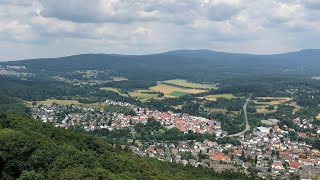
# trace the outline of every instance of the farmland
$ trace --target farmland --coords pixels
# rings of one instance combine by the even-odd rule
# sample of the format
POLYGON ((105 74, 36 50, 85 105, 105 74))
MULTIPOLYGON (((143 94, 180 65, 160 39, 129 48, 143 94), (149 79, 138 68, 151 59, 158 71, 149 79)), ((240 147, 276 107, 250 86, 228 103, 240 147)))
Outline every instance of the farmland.
POLYGON ((163 81, 163 83, 179 86, 188 88, 203 89, 215 89, 216 87, 216 85, 212 84, 204 84, 188 82, 187 80, 181 79, 171 79, 173 80, 169 80, 163 81))
POLYGON ((293 112, 294 113, 300 110, 302 108, 296 104, 298 103, 291 101, 294 99, 287 97, 256 97, 253 101, 256 105, 255 107, 257 111, 257 113, 269 113, 276 112, 277 109, 279 105, 283 104, 284 105, 288 105, 294 107, 293 112), (273 108, 268 109, 271 105, 273 108))
POLYGON ((206 92, 206 90, 202 90, 196 89, 187 88, 175 86, 164 84, 158 83, 158 85, 156 86, 150 87, 150 90, 152 90, 156 92, 161 92, 165 94, 165 97, 176 97, 188 94, 195 94, 199 93, 206 92))
MULTIPOLYGON (((160 81, 156 83, 158 84, 147 89, 138 89, 132 90, 127 94, 122 93, 119 89, 112 87, 104 87, 99 89, 104 90, 106 90, 115 92, 122 96, 130 96, 136 98, 140 100, 157 99, 161 99, 162 97, 167 98, 174 98, 182 96, 189 94, 195 94, 199 93, 206 92, 210 89, 215 88, 215 87, 212 83, 211 85, 186 82, 188 81, 181 79, 172 79, 174 80, 160 81), (163 96, 159 95, 163 93, 163 96)), ((114 81, 121 80, 125 80, 124 78, 120 77, 116 78, 118 79, 114 79, 114 81)), ((225 94, 227 95, 222 95, 228 98, 233 98, 233 95, 229 95, 225 94)))

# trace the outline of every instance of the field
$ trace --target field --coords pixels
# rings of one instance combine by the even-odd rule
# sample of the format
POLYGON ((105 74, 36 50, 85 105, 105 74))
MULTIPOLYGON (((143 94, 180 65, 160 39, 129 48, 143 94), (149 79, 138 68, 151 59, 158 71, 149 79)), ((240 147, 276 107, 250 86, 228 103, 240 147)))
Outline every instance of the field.
POLYGON ((150 94, 155 91, 149 90, 135 90, 131 92, 128 94, 132 97, 139 98, 137 99, 143 100, 154 99, 158 98, 158 94, 150 94))
POLYGON ((174 79, 170 80, 167 80, 162 82, 166 83, 179 86, 190 88, 203 89, 213 89, 217 87, 213 84, 204 84, 188 82, 187 80, 181 79, 174 79))
POLYGON ((117 88, 109 87, 104 87, 99 89, 103 90, 110 91, 117 93, 122 96, 127 96, 129 95, 120 92, 117 88))
POLYGON ((296 102, 292 102, 292 98, 286 97, 256 97, 255 100, 253 100, 254 103, 258 105, 256 107, 257 113, 269 113, 276 112, 278 105, 283 104, 287 105, 292 106, 294 107, 293 114, 301 109, 300 105, 299 107, 296 102), (268 110, 267 108, 272 105, 274 106, 274 110, 268 110))
POLYGON ((202 90, 196 89, 186 88, 174 86, 159 83, 157 86, 150 87, 150 90, 152 90, 156 92, 161 92, 165 94, 165 97, 176 97, 181 96, 187 94, 194 94, 204 92, 206 92, 206 90, 202 90))
POLYGON ((225 98, 229 99, 238 98, 232 94, 217 94, 215 95, 210 95, 202 97, 199 97, 199 98, 212 101, 215 101, 219 98, 225 98))
MULTIPOLYGON (((144 89, 136 90, 129 92, 129 96, 134 97, 140 100, 157 99, 161 99, 157 96, 159 92, 164 94, 164 97, 169 98, 173 98, 178 97, 189 94, 195 94, 199 93, 206 92, 210 89, 215 88, 213 84, 211 85, 186 82, 188 81, 181 79, 173 79, 175 80, 170 80, 158 82, 159 83, 155 86, 151 87, 148 89, 144 89)), ((115 92, 122 96, 128 96, 128 94, 124 94, 120 92, 117 88, 109 87, 104 87, 100 89, 102 90, 106 90, 115 92)), ((127 78, 120 77, 115 78, 117 79, 112 79, 115 81, 125 80, 127 78)), ((232 97, 232 95, 223 95, 226 97, 232 97)))
MULTIPOLYGON (((60 105, 72 105, 70 104, 78 105, 82 103, 80 103, 76 100, 64 100, 52 99, 48 99, 44 101, 39 101, 38 100, 37 105, 42 105, 40 104, 48 106, 52 105, 52 103, 56 103, 60 105)), ((28 105, 31 105, 31 102, 27 102, 28 105)))

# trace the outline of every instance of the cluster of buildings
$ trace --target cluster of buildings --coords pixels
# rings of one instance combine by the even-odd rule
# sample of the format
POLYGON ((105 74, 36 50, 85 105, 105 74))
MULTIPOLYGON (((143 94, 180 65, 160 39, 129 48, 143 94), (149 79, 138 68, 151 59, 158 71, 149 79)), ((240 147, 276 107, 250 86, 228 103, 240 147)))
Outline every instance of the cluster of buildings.
MULTIPOLYGON (((310 179, 313 177, 320 177, 320 151, 312 147, 304 138, 313 138, 318 137, 318 134, 300 132, 299 129, 310 130, 317 128, 307 121, 298 118, 291 121, 300 129, 287 128, 287 126, 279 127, 279 121, 275 119, 263 120, 264 127, 257 127, 249 134, 238 137, 241 145, 234 145, 229 143, 219 144, 218 141, 212 141, 206 140, 202 142, 194 141, 180 141, 176 143, 162 142, 142 142, 138 140, 128 140, 128 143, 121 146, 123 148, 128 147, 135 153, 144 156, 153 157, 163 161, 180 163, 197 167, 202 166, 212 168, 217 171, 230 170, 240 170, 248 173, 253 172, 257 173, 261 177, 276 177, 282 179, 289 179, 290 174, 294 174, 299 176, 303 179, 310 179), (293 132, 297 135, 298 139, 290 139, 288 134, 293 132)), ((133 127, 138 123, 147 123, 148 118, 152 117, 161 123, 165 128, 176 128, 185 133, 191 131, 197 133, 215 133, 217 138, 224 137, 224 133, 221 129, 221 123, 217 121, 185 114, 169 112, 162 112, 139 107, 123 102, 117 102, 109 100, 104 103, 110 106, 118 106, 125 107, 131 110, 130 115, 119 112, 106 112, 103 110, 81 107, 73 105, 65 106, 54 104, 50 106, 45 106, 41 105, 33 109, 33 117, 39 118, 45 122, 49 122, 58 127, 69 128, 76 125, 88 131, 92 130, 105 128, 111 130, 126 127, 133 127)))
POLYGON ((192 141, 180 141, 178 145, 162 143, 149 143, 143 144, 139 142, 130 146, 133 152, 142 155, 153 157, 165 161, 181 163, 185 165, 202 166, 212 168, 216 171, 231 170, 240 170, 247 173, 254 172, 258 174, 261 178, 274 177, 281 179, 290 179, 290 175, 297 175, 302 179, 311 179, 315 177, 320 177, 320 151, 303 141, 298 141, 292 140, 287 136, 290 129, 280 129, 276 123, 269 127, 258 127, 248 136, 243 136, 239 137, 241 145, 235 146, 229 143, 223 144, 219 144, 215 141, 206 140, 202 142, 192 141))
POLYGON ((122 113, 115 113, 110 127, 107 125, 101 128, 119 128, 126 127, 134 125, 138 123, 146 124, 149 118, 153 118, 161 123, 165 127, 169 129, 174 127, 185 133, 187 133, 190 131, 197 133, 204 134, 216 134, 216 136, 222 136, 221 122, 200 117, 194 116, 184 113, 185 114, 178 113, 174 113, 170 111, 166 112, 161 112, 157 110, 151 110, 146 108, 142 108, 134 106, 128 103, 119 104, 119 102, 110 101, 106 101, 106 105, 117 105, 129 107, 131 108, 135 115, 126 115, 122 113))
POLYGON ((7 66, 0 65, 0 75, 12 76, 23 77, 27 77, 25 76, 31 77, 29 76, 34 76, 34 74, 32 73, 30 73, 23 71, 27 69, 25 66, 11 66, 7 65, 7 66))

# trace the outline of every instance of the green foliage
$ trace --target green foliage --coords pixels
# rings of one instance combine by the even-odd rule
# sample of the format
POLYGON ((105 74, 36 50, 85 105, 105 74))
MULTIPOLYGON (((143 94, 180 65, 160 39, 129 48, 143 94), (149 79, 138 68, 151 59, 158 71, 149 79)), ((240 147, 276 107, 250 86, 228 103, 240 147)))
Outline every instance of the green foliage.
MULTIPOLYGON (((108 144, 101 138, 83 133, 51 127, 51 126, 18 114, 8 113, 4 114, 0 113, 0 179, 19 179, 23 180, 36 179, 121 179, 226 179, 230 178, 245 179, 245 175, 238 172, 218 173, 208 169, 185 167, 179 164, 169 163, 146 157, 141 157, 128 152, 118 151, 108 144)), ((150 129, 155 130, 160 128, 156 123, 151 122, 150 129)))
POLYGON ((19 100, 19 99, 8 96, 2 93, 0 93, 0 112, 29 112, 30 110, 31 109, 27 108, 23 102, 24 101, 19 100))

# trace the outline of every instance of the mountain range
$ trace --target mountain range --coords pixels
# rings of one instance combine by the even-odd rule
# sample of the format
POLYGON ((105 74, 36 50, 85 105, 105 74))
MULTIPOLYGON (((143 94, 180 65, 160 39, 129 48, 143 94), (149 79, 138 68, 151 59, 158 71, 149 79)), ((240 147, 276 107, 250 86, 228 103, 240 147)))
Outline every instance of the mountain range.
POLYGON ((55 58, 46 58, 25 60, 4 62, 0 63, 4 65, 17 65, 26 66, 30 72, 38 74, 45 73, 51 75, 56 75, 73 72, 79 70, 108 70, 111 74, 128 77, 129 79, 158 80, 172 78, 184 78, 199 81, 211 81, 214 79, 220 79, 245 76, 250 75, 317 75, 320 67, 320 49, 307 49, 299 51, 281 54, 267 55, 258 55, 235 53, 217 52, 209 50, 180 50, 148 55, 131 55, 109 54, 85 54, 55 58))

